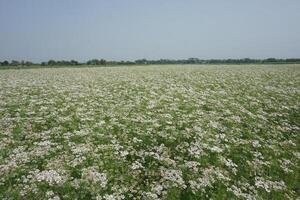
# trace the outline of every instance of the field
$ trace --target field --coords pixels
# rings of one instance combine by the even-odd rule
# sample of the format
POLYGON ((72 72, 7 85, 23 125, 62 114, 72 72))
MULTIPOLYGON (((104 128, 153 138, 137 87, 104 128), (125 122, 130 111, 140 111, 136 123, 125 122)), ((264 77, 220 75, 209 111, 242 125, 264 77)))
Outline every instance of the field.
POLYGON ((176 66, 144 66, 122 67, 0 70, 0 199, 95 199, 99 200, 144 199, 294 199, 300 198, 300 108, 300 65, 236 65, 228 66, 198 65, 176 66))

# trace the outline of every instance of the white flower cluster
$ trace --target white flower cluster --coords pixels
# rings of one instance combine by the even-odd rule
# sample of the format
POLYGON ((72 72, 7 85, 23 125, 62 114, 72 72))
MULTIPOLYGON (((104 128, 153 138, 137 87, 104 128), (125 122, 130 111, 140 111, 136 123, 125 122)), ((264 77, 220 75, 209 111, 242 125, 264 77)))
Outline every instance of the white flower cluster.
POLYGON ((277 182, 279 181, 274 181, 266 180, 265 178, 261 177, 256 177, 255 180, 255 185, 257 188, 261 188, 268 192, 269 192, 273 189, 274 190, 283 190, 285 187, 285 183, 283 181, 277 182))
POLYGON ((168 181, 164 184, 166 184, 166 187, 169 183, 173 184, 171 186, 172 187, 176 186, 174 187, 186 188, 185 182, 184 181, 182 177, 182 172, 178 170, 166 169, 162 168, 161 171, 162 181, 168 181))
POLYGON ((101 173, 97 172, 97 170, 92 167, 88 167, 90 168, 83 169, 82 172, 82 178, 87 180, 93 183, 97 183, 98 184, 102 187, 106 187, 107 183, 108 182, 107 177, 105 173, 101 173))
POLYGON ((35 179, 39 182, 44 181, 50 184, 50 185, 57 184, 62 184, 64 182, 63 177, 58 174, 60 173, 58 173, 54 170, 47 170, 39 172, 35 175, 35 179))

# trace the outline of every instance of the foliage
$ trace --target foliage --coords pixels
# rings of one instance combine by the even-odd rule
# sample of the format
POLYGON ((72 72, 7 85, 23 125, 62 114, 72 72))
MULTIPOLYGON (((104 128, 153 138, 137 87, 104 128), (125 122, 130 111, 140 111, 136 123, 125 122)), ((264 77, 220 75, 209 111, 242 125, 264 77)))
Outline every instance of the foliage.
POLYGON ((293 64, 300 63, 300 59, 296 58, 282 59, 271 58, 265 59, 259 60, 261 59, 252 59, 248 58, 240 59, 215 59, 203 60, 196 58, 191 58, 187 59, 177 60, 168 59, 150 60, 144 59, 140 59, 133 61, 107 61, 103 59, 93 59, 86 62, 81 63, 77 61, 73 60, 69 61, 64 60, 60 61, 50 60, 47 62, 35 63, 27 61, 23 61, 19 62, 14 60, 10 62, 6 61, 0 62, 0 66, 32 66, 36 65, 45 66, 70 66, 87 65, 104 66, 108 65, 112 66, 117 65, 143 65, 166 64, 293 64))
POLYGON ((105 200, 118 199, 250 199, 297 199, 299 194, 300 151, 299 147, 300 111, 300 65, 220 66, 174 66, 82 68, 38 69, 18 70, 1 70, 0 78, 0 199, 101 199, 105 200))

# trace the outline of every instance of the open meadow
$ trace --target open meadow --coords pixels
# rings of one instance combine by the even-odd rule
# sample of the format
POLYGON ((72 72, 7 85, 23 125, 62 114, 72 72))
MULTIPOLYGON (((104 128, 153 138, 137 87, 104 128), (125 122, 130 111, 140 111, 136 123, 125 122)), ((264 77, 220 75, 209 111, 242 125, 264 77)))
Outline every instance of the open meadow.
POLYGON ((167 199, 295 199, 300 197, 300 65, 164 65, 159 66, 105 67, 83 68, 57 68, 12 70, 0 70, 0 199, 95 199, 99 200, 144 199, 148 200, 167 199))

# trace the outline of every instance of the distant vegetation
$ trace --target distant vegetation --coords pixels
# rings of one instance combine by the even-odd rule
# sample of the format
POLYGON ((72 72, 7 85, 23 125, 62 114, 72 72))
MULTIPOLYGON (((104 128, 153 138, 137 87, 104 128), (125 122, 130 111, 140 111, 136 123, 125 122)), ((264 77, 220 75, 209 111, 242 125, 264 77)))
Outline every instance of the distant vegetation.
POLYGON ((11 66, 13 67, 18 66, 58 66, 70 66, 89 65, 106 66, 106 65, 110 66, 115 65, 138 65, 161 64, 289 64, 300 63, 300 58, 278 59, 274 58, 262 59, 252 59, 248 58, 238 59, 206 59, 190 58, 188 59, 181 59, 177 60, 171 59, 164 59, 154 60, 140 59, 133 61, 107 61, 103 59, 93 59, 86 62, 81 62, 74 60, 66 61, 68 60, 63 60, 59 61, 55 60, 50 60, 47 62, 36 63, 28 61, 18 61, 14 60, 10 61, 4 60, 6 61, 0 61, 0 66, 8 67, 11 66))

